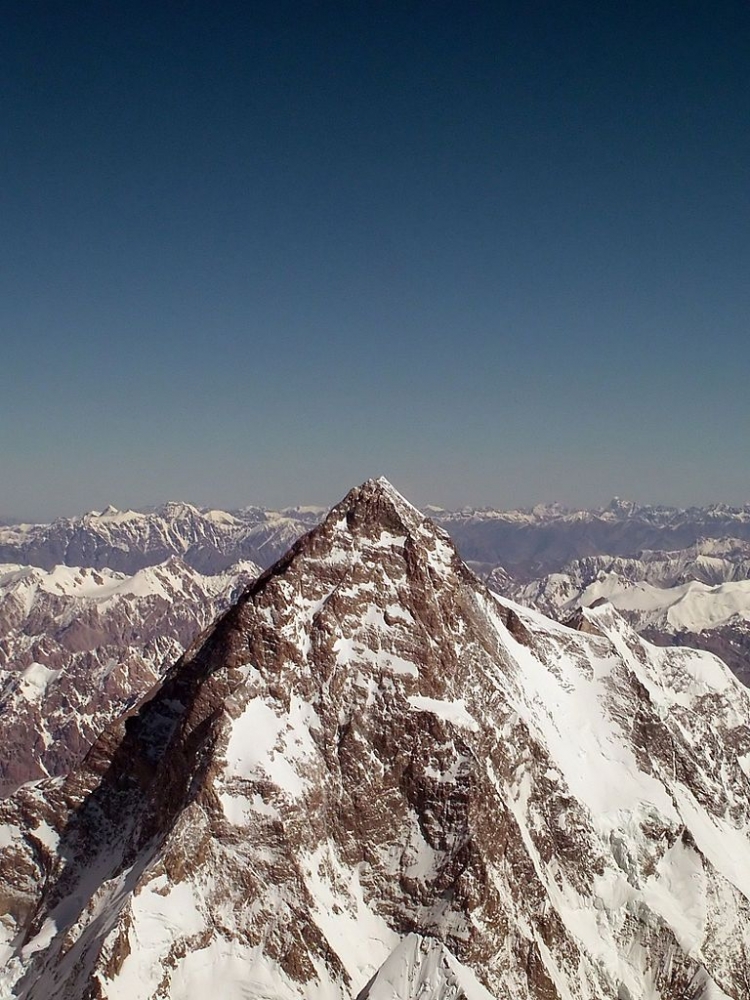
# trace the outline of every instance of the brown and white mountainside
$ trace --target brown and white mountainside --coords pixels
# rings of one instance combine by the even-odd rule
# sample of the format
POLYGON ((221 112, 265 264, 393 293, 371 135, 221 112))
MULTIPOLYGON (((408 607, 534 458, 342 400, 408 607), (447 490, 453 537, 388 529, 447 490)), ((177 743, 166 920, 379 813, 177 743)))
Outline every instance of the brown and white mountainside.
POLYGON ((66 773, 79 762, 106 725, 140 700, 202 630, 227 608, 261 569, 251 563, 240 564, 223 574, 204 577, 174 556, 160 566, 148 567, 129 577, 113 571, 59 566, 49 572, 35 567, 0 565, 0 746, 0 797, 27 780, 66 773))
POLYGON ((265 568, 275 562, 297 538, 320 520, 325 511, 312 507, 300 507, 277 511, 253 507, 233 512, 198 508, 185 502, 171 502, 147 511, 119 510, 111 506, 102 512, 94 511, 72 518, 60 518, 49 524, 22 524, 0 525, 0 562, 37 566, 49 570, 61 565, 99 569, 107 568, 131 575, 146 567, 159 564, 175 556, 203 574, 218 574, 239 562, 251 561, 265 568))
POLYGON ((592 556, 572 561, 556 572, 523 585, 496 568, 488 577, 489 586, 525 605, 530 605, 561 621, 579 606, 588 607, 604 598, 617 609, 635 630, 651 641, 664 645, 692 646, 717 653, 745 684, 750 681, 750 543, 731 538, 720 541, 706 539, 684 551, 644 551, 633 557, 592 556))
POLYGON ((170 670, 149 702, 108 728, 72 776, 24 786, 0 805, 0 995, 26 1000, 204 999, 408 1000, 746 1000, 750 995, 750 695, 711 654, 648 646, 609 606, 583 611, 569 628, 495 597, 461 562, 447 537, 380 479, 354 490, 277 564, 254 582, 206 636, 170 670))

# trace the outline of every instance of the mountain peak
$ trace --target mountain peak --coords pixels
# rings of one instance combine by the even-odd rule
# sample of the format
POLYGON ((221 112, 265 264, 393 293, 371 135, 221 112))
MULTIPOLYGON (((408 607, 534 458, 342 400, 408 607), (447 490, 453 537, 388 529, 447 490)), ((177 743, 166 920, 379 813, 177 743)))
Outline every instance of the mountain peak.
POLYGON ((605 512, 627 516, 636 510, 638 505, 635 501, 629 500, 615 495, 610 501, 608 505, 604 508, 605 512))
POLYGON ((403 507, 421 516, 421 514, 392 484, 385 476, 368 479, 358 487, 352 489, 347 496, 355 495, 358 500, 366 500, 376 497, 382 498, 395 505, 403 507))
POLYGON ((400 494, 386 478, 380 477, 370 479, 350 490, 321 523, 299 539, 277 564, 269 568, 250 590, 265 589, 275 577, 299 577, 299 587, 308 587, 311 578, 334 578, 339 582, 351 575, 358 580, 368 573, 398 577, 407 572, 412 576, 431 575, 438 579, 456 571, 461 575, 467 572, 449 536, 400 494))
POLYGON ((200 510, 192 504, 184 501, 168 500, 157 511, 164 517, 170 519, 175 519, 190 516, 200 516, 200 510))
POLYGON ((409 533, 425 525, 427 518, 402 495, 393 486, 386 478, 382 477, 369 479, 359 486, 353 488, 331 512, 328 517, 338 521, 343 514, 350 529, 357 525, 379 525, 383 528, 396 529, 405 534, 409 533))
POLYGON ((0 995, 35 1000, 170 996, 272 996, 280 1000, 465 1000, 609 997, 747 997, 744 956, 749 954, 750 819, 745 762, 750 746, 750 698, 711 657, 683 650, 656 650, 625 629, 607 608, 584 612, 592 628, 576 632, 492 594, 463 566, 446 536, 381 478, 352 489, 327 518, 249 588, 166 675, 147 701, 109 728, 65 784, 25 786, 0 806, 0 995))

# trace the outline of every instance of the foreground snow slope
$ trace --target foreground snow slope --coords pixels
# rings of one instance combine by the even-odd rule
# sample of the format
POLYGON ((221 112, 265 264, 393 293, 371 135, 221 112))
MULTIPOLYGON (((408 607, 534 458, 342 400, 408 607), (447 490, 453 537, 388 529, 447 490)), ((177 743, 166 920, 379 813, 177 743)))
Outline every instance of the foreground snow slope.
POLYGON ((137 714, 110 727, 71 778, 25 786, 0 807, 0 894, 3 955, 0 994, 32 1000, 227 998, 484 1000, 746 1000, 750 995, 750 795, 750 698, 719 660, 706 653, 650 647, 609 606, 581 612, 570 629, 495 596, 462 564, 448 539, 383 481, 371 481, 350 493, 323 522, 251 586, 206 638, 180 660, 137 714))

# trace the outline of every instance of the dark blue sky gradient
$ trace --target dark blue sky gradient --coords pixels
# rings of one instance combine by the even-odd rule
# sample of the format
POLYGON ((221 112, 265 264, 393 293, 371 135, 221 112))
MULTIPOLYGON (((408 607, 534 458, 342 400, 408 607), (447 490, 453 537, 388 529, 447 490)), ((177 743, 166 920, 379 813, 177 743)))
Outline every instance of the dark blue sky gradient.
POLYGON ((750 313, 750 5, 744 2, 614 3, 275 3, 46 2, 6 5, 0 37, 3 153, 0 193, 3 392, 0 396, 1 516, 45 517, 113 503, 122 507, 178 497, 206 504, 329 502, 369 475, 385 474, 417 502, 510 506, 557 499, 574 505, 604 502, 613 494, 674 503, 750 501, 748 317, 750 313))

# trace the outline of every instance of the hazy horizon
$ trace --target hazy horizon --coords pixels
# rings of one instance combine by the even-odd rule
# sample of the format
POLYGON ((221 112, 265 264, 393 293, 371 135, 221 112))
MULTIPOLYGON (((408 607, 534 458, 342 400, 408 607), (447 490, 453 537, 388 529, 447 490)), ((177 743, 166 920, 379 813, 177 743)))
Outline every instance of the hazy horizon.
MULTIPOLYGON (((147 512, 170 503, 186 503, 201 510, 213 510, 236 511, 244 508, 257 507, 272 510, 279 510, 309 507, 316 507, 327 510, 343 498, 350 489, 361 484, 356 482, 330 498, 317 500, 303 497, 286 502, 263 502, 249 498, 238 502, 220 503, 183 496, 176 496, 119 504, 111 500, 106 503, 86 505, 79 509, 69 508, 31 516, 0 511, 0 523, 10 524, 21 523, 47 523, 60 518, 74 518, 87 513, 103 513, 109 505, 121 512, 130 511, 147 512)), ((678 509, 701 508, 719 505, 735 508, 750 506, 750 500, 729 501, 721 499, 711 499, 699 502, 680 503, 641 497, 612 494, 602 499, 583 504, 567 502, 555 498, 524 503, 508 504, 489 502, 446 503, 437 498, 424 500, 419 499, 400 488, 399 484, 385 477, 411 502, 423 509, 432 507, 450 512, 465 509, 530 510, 537 506, 559 506, 569 511, 604 508, 616 500, 635 503, 639 506, 665 507, 678 509)), ((48 508, 37 508, 43 512, 48 508)))

